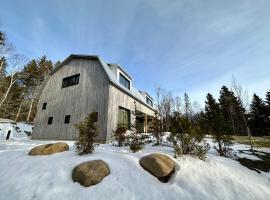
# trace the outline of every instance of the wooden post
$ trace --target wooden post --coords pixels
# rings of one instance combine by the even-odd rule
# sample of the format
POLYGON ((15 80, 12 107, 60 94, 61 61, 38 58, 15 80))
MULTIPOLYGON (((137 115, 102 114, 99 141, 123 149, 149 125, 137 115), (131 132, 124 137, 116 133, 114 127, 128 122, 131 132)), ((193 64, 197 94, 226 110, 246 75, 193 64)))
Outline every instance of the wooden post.
POLYGON ((146 113, 145 115, 144 113, 144 132, 147 133, 148 131, 147 117, 146 113))
POLYGON ((10 136, 11 132, 11 130, 8 130, 7 137, 6 135, 6 140, 8 140, 10 136))

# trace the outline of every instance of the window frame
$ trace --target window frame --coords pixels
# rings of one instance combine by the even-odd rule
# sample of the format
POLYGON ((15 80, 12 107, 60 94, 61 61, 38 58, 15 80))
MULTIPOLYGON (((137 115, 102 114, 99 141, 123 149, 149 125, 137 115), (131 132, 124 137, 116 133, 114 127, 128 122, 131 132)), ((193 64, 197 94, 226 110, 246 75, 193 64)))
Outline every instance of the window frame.
POLYGON ((146 103, 151 106, 153 107, 153 103, 152 99, 147 96, 146 97, 146 103), (152 103, 147 102, 150 101, 152 103))
POLYGON ((123 73, 119 72, 119 83, 126 88, 130 90, 131 86, 131 82, 123 73), (122 84, 121 79, 127 82, 128 84, 128 86, 125 86, 127 85, 123 83, 122 84))
POLYGON ((79 85, 80 79, 80 73, 77 74, 63 78, 62 81, 62 85, 61 87, 62 89, 65 88, 77 85, 79 85), (72 80, 73 79, 75 80, 72 80))
POLYGON ((119 118, 120 110, 124 110, 127 111, 128 115, 128 119, 127 126, 128 129, 131 129, 131 111, 129 109, 119 106, 118 109, 118 114, 117 123, 121 123, 119 122, 119 118))

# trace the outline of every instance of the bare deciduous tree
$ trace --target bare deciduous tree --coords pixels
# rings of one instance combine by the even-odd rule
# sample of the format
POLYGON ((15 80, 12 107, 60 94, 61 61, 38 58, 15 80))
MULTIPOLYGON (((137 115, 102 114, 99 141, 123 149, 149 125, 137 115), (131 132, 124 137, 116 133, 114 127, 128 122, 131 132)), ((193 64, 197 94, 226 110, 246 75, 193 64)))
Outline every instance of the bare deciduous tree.
POLYGON ((236 95, 239 101, 241 106, 245 109, 240 111, 244 124, 246 130, 246 134, 247 134, 249 138, 251 150, 253 151, 254 154, 254 147, 256 147, 249 127, 247 121, 245 114, 245 112, 246 111, 244 110, 248 110, 249 102, 248 93, 247 89, 244 89, 241 85, 236 79, 233 75, 232 80, 232 89, 236 95))
POLYGON ((3 95, 3 96, 0 97, 0 108, 1 108, 3 104, 6 100, 8 96, 9 95, 13 85, 14 85, 19 78, 20 77, 20 73, 19 73, 25 63, 26 63, 27 59, 23 56, 19 54, 15 54, 13 55, 8 57, 9 71, 9 83, 7 88, 3 95))

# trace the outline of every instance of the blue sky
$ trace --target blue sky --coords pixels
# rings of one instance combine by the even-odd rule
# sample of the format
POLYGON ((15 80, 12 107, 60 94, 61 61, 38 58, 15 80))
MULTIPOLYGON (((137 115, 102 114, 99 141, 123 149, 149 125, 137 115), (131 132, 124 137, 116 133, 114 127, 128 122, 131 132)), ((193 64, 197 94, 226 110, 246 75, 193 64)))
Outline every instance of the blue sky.
POLYGON ((8 39, 16 46, 17 51, 25 55, 29 58, 36 58, 45 54, 54 61, 62 60, 71 53, 100 55, 105 61, 119 64, 125 68, 134 79, 136 88, 147 90, 153 97, 155 93, 155 85, 159 84, 176 95, 182 96, 186 91, 191 98, 203 104, 207 92, 211 92, 217 97, 220 87, 224 84, 231 86, 232 74, 236 77, 241 84, 248 89, 250 95, 255 92, 263 98, 266 91, 270 89, 270 0, 149 0, 56 0, 43 1, 39 0, 1 0, 0 15, 1 29, 7 33, 8 39))

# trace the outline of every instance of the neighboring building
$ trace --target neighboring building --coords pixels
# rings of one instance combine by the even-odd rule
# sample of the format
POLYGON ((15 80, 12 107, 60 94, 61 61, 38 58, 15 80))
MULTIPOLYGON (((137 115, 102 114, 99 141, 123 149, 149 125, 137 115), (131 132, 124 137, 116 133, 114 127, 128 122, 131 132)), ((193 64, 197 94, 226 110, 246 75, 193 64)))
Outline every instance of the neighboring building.
POLYGON ((147 132, 149 122, 154 114, 153 99, 145 92, 136 90, 133 86, 132 78, 117 64, 106 64, 99 56, 77 55, 70 55, 50 73, 50 75, 46 80, 40 92, 40 98, 37 110, 37 114, 35 118, 32 139, 54 139, 73 140, 77 138, 77 131, 74 125, 84 119, 86 115, 92 112, 98 112, 98 120, 97 124, 99 128, 99 134, 97 139, 102 142, 109 141, 111 137, 112 131, 116 129, 117 123, 133 123, 136 117, 136 123, 140 123, 144 132, 147 132), (136 102, 136 112, 134 102, 136 102))

